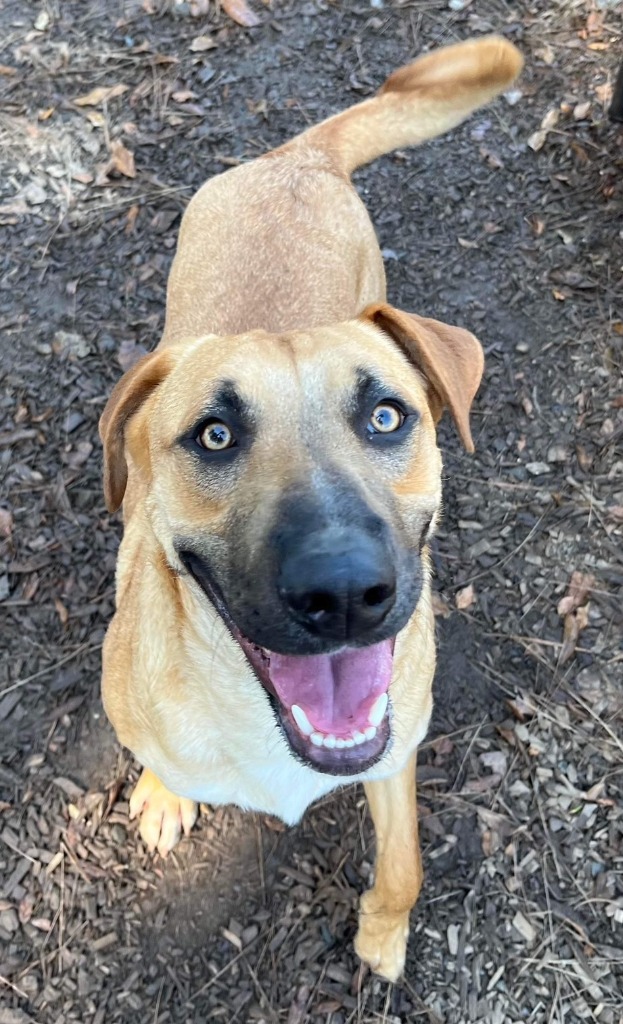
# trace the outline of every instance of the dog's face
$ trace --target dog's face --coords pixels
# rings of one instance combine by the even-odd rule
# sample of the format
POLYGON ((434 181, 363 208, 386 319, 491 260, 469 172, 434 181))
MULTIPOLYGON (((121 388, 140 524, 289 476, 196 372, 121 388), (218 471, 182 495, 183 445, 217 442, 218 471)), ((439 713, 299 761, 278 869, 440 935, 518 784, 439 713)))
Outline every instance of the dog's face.
POLYGON ((117 386, 102 419, 108 507, 117 508, 127 483, 126 454, 147 492, 145 510, 170 566, 220 614, 269 696, 291 749, 317 770, 342 775, 360 773, 381 757, 389 741, 388 694, 395 637, 415 612, 427 569, 426 548, 441 502, 441 459, 436 445, 435 424, 444 405, 450 406, 465 443, 471 445, 467 415, 483 369, 480 345, 469 333, 378 306, 355 322, 278 336, 257 332, 233 338, 210 337, 159 351, 141 361, 117 386))

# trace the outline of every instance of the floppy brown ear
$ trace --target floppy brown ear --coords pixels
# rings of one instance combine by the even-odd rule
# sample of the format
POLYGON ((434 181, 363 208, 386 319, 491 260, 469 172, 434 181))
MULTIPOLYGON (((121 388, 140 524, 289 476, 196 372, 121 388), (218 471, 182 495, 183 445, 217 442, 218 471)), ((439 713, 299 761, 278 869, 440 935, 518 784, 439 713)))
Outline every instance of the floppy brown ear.
POLYGON ((432 415, 437 423, 444 409, 448 408, 453 418, 463 445, 470 452, 475 451, 469 421, 470 408, 480 383, 484 367, 484 354, 478 339, 466 330, 398 310, 387 304, 372 304, 364 310, 362 317, 372 322, 392 337, 427 378, 431 389, 429 397, 432 415))
POLYGON ((118 381, 107 403, 99 422, 99 431, 104 451, 104 493, 108 512, 115 512, 121 506, 127 483, 127 465, 125 453, 125 429, 129 420, 170 371, 172 362, 169 350, 165 349, 144 356, 118 381))

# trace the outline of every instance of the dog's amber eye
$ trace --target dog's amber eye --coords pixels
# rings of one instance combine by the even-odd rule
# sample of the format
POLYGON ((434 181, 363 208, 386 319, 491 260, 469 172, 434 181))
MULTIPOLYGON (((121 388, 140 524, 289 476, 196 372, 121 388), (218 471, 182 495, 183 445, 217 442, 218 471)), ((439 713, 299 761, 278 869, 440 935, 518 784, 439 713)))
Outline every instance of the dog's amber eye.
POLYGON ((400 428, 405 420, 405 415, 398 407, 388 402, 383 402, 375 407, 370 417, 367 428, 371 434, 379 433, 385 434, 394 432, 400 428))
POLYGON ((197 439, 200 445, 204 448, 211 451, 221 451, 232 447, 235 443, 235 439, 231 430, 225 423, 215 420, 208 423, 204 426, 199 434, 197 439))

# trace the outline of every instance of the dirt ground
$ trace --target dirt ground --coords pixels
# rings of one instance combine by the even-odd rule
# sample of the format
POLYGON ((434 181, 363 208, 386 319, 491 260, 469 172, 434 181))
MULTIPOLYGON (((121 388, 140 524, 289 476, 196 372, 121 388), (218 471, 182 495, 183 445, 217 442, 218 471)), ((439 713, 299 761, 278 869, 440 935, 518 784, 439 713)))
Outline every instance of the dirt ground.
POLYGON ((209 1021, 356 1024, 420 1020, 434 1023, 623 1021, 623 625, 622 132, 604 114, 621 52, 621 8, 608 0, 372 0, 279 0, 255 7, 260 26, 240 28, 215 6, 197 18, 198 1, 172 11, 155 0, 0 0, 0 332, 0 639, 0 1024, 156 1024, 209 1021), (311 809, 297 829, 228 808, 206 810, 192 836, 164 862, 147 855, 128 816, 128 796, 137 770, 103 718, 99 695, 99 647, 112 612, 114 563, 121 525, 105 513, 97 419, 122 367, 157 342, 163 319, 165 284, 182 209, 203 178, 262 152, 321 117, 372 93, 388 73, 426 48, 494 30, 504 33, 526 53, 526 70, 517 89, 446 138, 379 162, 356 176, 384 247, 392 302, 475 330, 487 350, 487 374, 475 408, 476 457, 464 457, 444 424, 446 514, 435 548, 439 651, 434 725, 420 757, 419 802, 427 881, 414 915, 405 981, 390 987, 359 968, 352 949, 358 895, 370 881, 374 851, 362 791, 354 788, 311 809))

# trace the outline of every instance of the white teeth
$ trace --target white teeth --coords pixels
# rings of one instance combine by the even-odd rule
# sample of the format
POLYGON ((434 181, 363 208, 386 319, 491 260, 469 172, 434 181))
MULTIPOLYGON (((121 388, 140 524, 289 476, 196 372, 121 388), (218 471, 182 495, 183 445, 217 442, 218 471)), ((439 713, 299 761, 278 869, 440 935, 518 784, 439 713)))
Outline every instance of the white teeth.
POLYGON ((383 694, 376 701, 369 714, 369 725, 362 731, 356 730, 347 738, 337 737, 333 734, 325 734, 314 729, 306 713, 301 706, 295 704, 291 706, 291 714, 300 732, 311 741, 314 746, 330 749, 337 749, 352 748, 371 740, 376 736, 377 728, 384 716, 387 707, 388 699, 387 694, 383 694))
POLYGON ((371 725, 377 727, 381 724, 386 712, 388 704, 388 694, 383 692, 377 699, 370 710, 368 717, 368 719, 371 725))
POLYGON ((311 736, 314 730, 306 714, 302 708, 296 704, 291 707, 292 715, 301 733, 306 736, 311 736))

